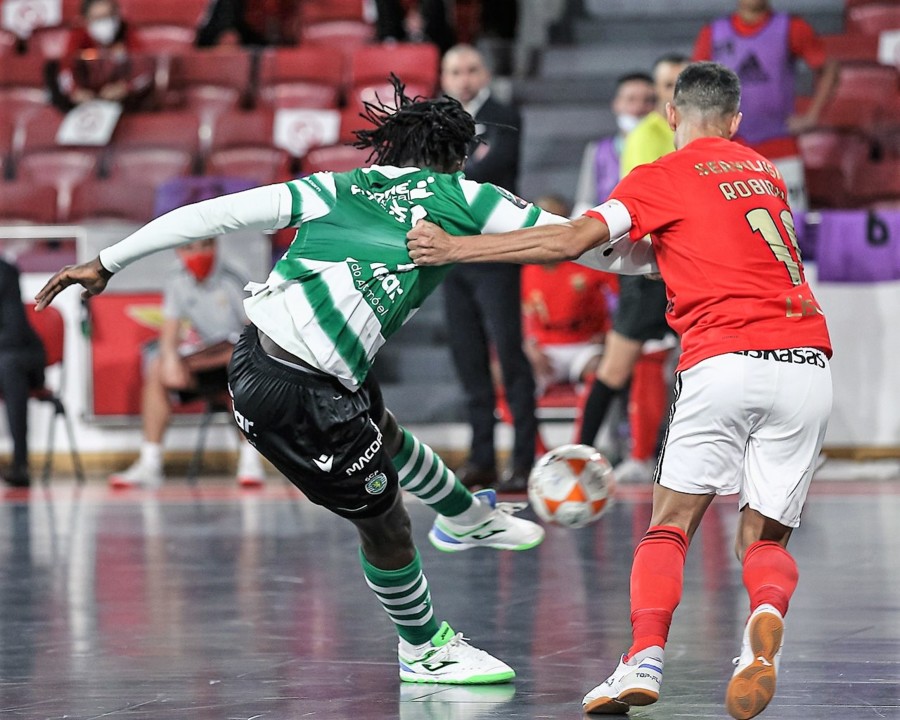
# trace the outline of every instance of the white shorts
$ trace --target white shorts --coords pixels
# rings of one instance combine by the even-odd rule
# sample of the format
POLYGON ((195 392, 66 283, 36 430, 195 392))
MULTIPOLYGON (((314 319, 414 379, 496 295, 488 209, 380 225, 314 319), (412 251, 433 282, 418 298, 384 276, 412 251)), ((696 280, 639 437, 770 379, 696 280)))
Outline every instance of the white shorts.
POLYGON ((797 527, 824 436, 832 405, 832 383, 829 363, 823 352, 808 347, 790 350, 748 351, 711 357, 678 374, 664 447, 657 469, 657 481, 666 488, 689 494, 740 494, 740 508, 747 506, 789 527, 797 527))
POLYGON ((584 373, 590 361, 602 355, 603 351, 603 345, 599 343, 571 343, 567 344, 543 345, 541 349, 549 359, 553 375, 552 383, 564 383, 577 384, 582 382, 584 373))

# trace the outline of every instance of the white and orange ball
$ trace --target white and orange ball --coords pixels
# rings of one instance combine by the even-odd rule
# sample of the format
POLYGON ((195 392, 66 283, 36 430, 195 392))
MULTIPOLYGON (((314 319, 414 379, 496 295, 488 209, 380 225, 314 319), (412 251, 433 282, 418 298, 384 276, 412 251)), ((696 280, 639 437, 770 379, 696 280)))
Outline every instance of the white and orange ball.
POLYGON ((528 494, 531 505, 536 513, 543 521, 570 528, 579 528, 594 522, 602 516, 611 503, 615 485, 610 462, 592 446, 569 444, 551 450, 539 459, 529 476, 528 494))

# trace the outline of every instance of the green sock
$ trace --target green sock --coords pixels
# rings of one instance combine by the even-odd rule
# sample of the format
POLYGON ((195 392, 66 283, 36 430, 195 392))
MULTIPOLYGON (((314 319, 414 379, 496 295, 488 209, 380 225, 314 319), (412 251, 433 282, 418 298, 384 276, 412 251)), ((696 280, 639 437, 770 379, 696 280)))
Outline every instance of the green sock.
POLYGON ((428 446, 421 442, 405 429, 401 427, 403 441, 400 450, 391 460, 398 472, 400 487, 414 495, 441 515, 448 517, 458 516, 471 508, 474 500, 472 493, 461 484, 453 472, 449 470, 438 455, 428 446))
POLYGON ((438 623, 434 618, 427 581, 422 571, 420 558, 417 551, 413 561, 405 567, 397 570, 384 570, 377 568, 367 561, 360 547, 359 556, 368 586, 373 590, 394 624, 400 637, 411 645, 420 645, 429 641, 439 631, 438 623))

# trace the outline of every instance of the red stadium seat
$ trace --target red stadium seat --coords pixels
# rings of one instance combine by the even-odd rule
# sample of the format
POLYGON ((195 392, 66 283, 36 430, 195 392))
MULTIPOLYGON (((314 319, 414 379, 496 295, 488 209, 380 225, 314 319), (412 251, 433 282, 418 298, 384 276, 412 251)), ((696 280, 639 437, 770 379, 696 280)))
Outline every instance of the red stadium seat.
POLYGON ((83 222, 103 220, 122 220, 144 223, 153 218, 156 189, 151 185, 134 182, 124 183, 118 180, 105 180, 91 179, 79 184, 73 191, 70 211, 67 222, 83 222))
POLYGON ((42 224, 51 224, 57 221, 57 191, 55 187, 48 185, 39 185, 29 181, 4 182, 0 187, 0 221, 4 224, 23 222, 42 224))
POLYGON ((150 25, 146 26, 137 26, 136 35, 143 45, 155 54, 168 54, 175 55, 193 50, 196 33, 195 28, 176 25, 150 25))
POLYGON ((307 153, 302 162, 302 167, 304 174, 309 174, 322 171, 343 172, 370 165, 368 161, 370 150, 362 150, 346 145, 331 145, 333 146, 321 147, 312 149, 307 153))
POLYGON ((361 47, 354 53, 351 66, 352 87, 377 86, 389 82, 390 73, 394 73, 407 85, 426 89, 422 94, 431 97, 437 86, 439 67, 439 51, 435 45, 421 43, 398 43, 374 45, 361 47))
POLYGON ((274 112, 270 109, 263 108, 250 111, 243 111, 227 112, 218 117, 213 125, 211 147, 213 151, 224 148, 251 146, 273 147, 274 112))
POLYGON ((70 25, 77 21, 80 16, 81 5, 83 0, 62 0, 62 23, 66 25, 70 25))
POLYGON ((170 73, 170 87, 176 92, 183 92, 189 88, 206 87, 228 88, 236 91, 242 101, 248 97, 250 91, 251 75, 251 54, 245 50, 237 48, 233 50, 196 51, 187 52, 173 58, 170 73))
POLYGON ((200 122, 197 116, 192 112, 164 111, 166 112, 126 114, 120 118, 112 138, 112 144, 116 149, 135 148, 160 148, 175 149, 196 154, 199 148, 199 128, 200 122))
POLYGON ((817 130, 798 135, 798 142, 806 173, 807 188, 810 204, 814 208, 847 206, 850 201, 850 185, 859 167, 867 160, 870 149, 867 139, 858 133, 850 133, 831 130, 817 130))
POLYGON ((59 59, 64 55, 68 45, 70 30, 68 26, 54 26, 35 29, 28 41, 28 52, 39 56, 45 59, 59 59))
POLYGON ((114 148, 111 158, 107 166, 107 177, 127 183, 144 183, 155 187, 171 179, 188 175, 192 172, 195 160, 195 154, 189 151, 172 147, 133 147, 129 148, 114 148))
POLYGON ((827 56, 843 63, 850 62, 860 62, 873 63, 877 62, 878 40, 876 36, 860 34, 836 34, 821 36, 827 56))
POLYGON ((6 30, 0 29, 0 57, 4 58, 14 54, 17 52, 18 39, 14 33, 6 30))
POLYGON ((356 140, 354 133, 355 130, 364 129, 372 127, 370 123, 363 118, 358 107, 349 107, 342 110, 338 141, 341 143, 350 143, 356 140))
POLYGON ((874 98, 879 101, 898 93, 898 73, 896 69, 876 64, 846 64, 841 67, 839 83, 834 93, 834 98, 874 98))
POLYGON ((302 6, 302 24, 305 25, 328 21, 340 21, 344 20, 357 21, 365 21, 364 0, 305 0, 302 6))
POLYGON ((193 29, 198 26, 209 5, 209 0, 119 0, 122 16, 135 26, 149 25, 178 25, 193 29))
POLYGON ((883 102, 877 97, 863 97, 859 98, 839 97, 834 97, 827 102, 820 115, 818 125, 823 128, 844 129, 855 129, 865 132, 871 132, 883 114, 883 102))
POLYGON ((344 75, 342 57, 327 48, 311 47, 292 49, 271 49, 264 52, 260 59, 258 86, 259 99, 270 105, 280 101, 280 107, 311 107, 332 108, 338 106, 344 75))
POLYGON ((351 69, 352 56, 358 48, 374 41, 375 35, 374 26, 358 21, 339 20, 313 23, 302 28, 301 39, 306 47, 326 47, 330 53, 339 52, 342 58, 343 74, 342 83, 343 87, 349 87, 351 78, 351 69))
POLYGON ((99 164, 97 153, 75 149, 55 149, 53 150, 37 151, 21 156, 16 165, 16 175, 18 179, 29 181, 34 184, 51 184, 57 189, 57 218, 61 221, 68 216, 74 187, 96 173, 99 164))
POLYGON ((57 148, 56 137, 64 116, 61 112, 52 106, 27 103, 7 99, 0 90, 0 102, 9 108, 16 132, 14 138, 13 155, 17 156, 25 152, 57 148))
POLYGON ((247 146, 222 149, 212 153, 206 162, 206 175, 242 178, 250 180, 257 185, 263 185, 286 181, 292 177, 291 168, 292 157, 285 151, 277 148, 247 146))
POLYGON ((851 188, 854 201, 858 204, 869 204, 884 201, 894 201, 900 198, 900 159, 893 158, 880 161, 864 163, 858 167, 851 188))
POLYGON ((895 2, 882 2, 878 3, 870 3, 848 8, 847 13, 847 31, 873 35, 877 35, 883 31, 900 29, 900 6, 895 2))
MULTIPOLYGON (((377 84, 357 86, 352 89, 348 101, 348 107, 358 113, 364 106, 364 102, 379 102, 390 105, 394 96, 394 89, 392 84, 386 82, 377 84)), ((404 93, 409 97, 432 97, 434 88, 430 85, 414 83, 405 83, 404 93)))
POLYGON ((0 63, 0 87, 4 88, 17 87, 24 87, 37 88, 42 90, 46 88, 44 73, 45 62, 44 58, 38 55, 15 55, 6 57, 0 63))

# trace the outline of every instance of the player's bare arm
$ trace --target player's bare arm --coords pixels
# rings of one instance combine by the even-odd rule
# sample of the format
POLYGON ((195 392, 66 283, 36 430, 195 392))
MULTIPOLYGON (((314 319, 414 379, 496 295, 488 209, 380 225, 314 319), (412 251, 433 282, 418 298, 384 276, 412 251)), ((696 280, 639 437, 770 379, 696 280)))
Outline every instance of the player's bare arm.
POLYGON ((441 265, 463 262, 549 263, 575 259, 591 249, 609 240, 609 231, 607 225, 601 221, 590 217, 583 217, 564 223, 537 226, 504 233, 473 236, 451 236, 438 226, 422 220, 407 233, 407 246, 412 260, 418 265, 441 265))
POLYGON ((107 284, 113 273, 105 268, 98 257, 86 263, 65 267, 56 273, 35 296, 37 311, 44 310, 58 294, 67 287, 73 284, 79 284, 83 287, 82 298, 86 299, 94 295, 100 294, 106 288, 107 284))

